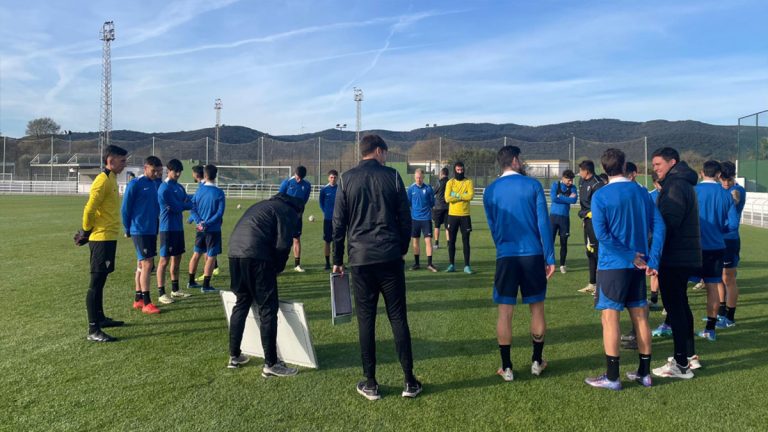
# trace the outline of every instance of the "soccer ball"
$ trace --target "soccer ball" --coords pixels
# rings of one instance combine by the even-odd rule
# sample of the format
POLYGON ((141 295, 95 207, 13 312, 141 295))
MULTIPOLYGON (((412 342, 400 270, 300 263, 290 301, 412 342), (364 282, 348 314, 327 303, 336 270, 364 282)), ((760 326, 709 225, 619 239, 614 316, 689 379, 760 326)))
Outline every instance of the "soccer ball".
POLYGON ((238 204, 237 207, 237 209, 241 209, 241 204, 238 204))
POLYGON ((314 215, 310 215, 308 218, 309 223, 310 222, 314 222, 315 220, 315 219, 314 215))

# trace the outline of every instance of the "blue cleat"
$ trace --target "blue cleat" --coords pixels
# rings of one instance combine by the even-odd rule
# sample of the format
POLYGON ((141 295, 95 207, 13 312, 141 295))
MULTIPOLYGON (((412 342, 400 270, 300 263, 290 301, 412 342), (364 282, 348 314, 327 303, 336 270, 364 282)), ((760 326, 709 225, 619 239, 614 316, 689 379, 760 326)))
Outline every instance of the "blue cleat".
POLYGON ((219 290, 213 287, 207 287, 209 288, 202 287, 201 290, 202 293, 215 293, 219 291, 219 290))
POLYGON ((586 378, 585 383, 593 387, 599 388, 603 388, 616 391, 623 389, 619 380, 613 381, 609 380, 605 374, 600 376, 592 378, 586 378))
POLYGON ((193 283, 188 283, 187 286, 188 289, 198 289, 202 288, 202 285, 201 285, 196 282, 191 282, 193 283))
POLYGON ((655 337, 667 337, 672 336, 672 328, 668 325, 665 323, 661 323, 657 328, 652 331, 652 336, 655 337))
POLYGON ((735 322, 730 320, 727 318, 723 318, 722 320, 718 320, 716 324, 716 328, 718 329, 722 329, 734 327, 736 324, 735 322))
POLYGON ((627 372, 626 374, 627 378, 640 384, 645 387, 650 387, 652 386, 652 382, 651 375, 649 374, 645 376, 642 377, 637 374, 637 372, 627 372))
POLYGON ((716 339, 716 335, 715 330, 709 330, 705 329, 697 333, 698 336, 708 340, 709 341, 715 341, 716 339))
POLYGON ((455 266, 453 264, 449 264, 445 271, 446 272, 450 273, 455 272, 455 266))
POLYGON ((464 273, 468 274, 472 274, 473 273, 471 267, 468 265, 464 267, 464 273))

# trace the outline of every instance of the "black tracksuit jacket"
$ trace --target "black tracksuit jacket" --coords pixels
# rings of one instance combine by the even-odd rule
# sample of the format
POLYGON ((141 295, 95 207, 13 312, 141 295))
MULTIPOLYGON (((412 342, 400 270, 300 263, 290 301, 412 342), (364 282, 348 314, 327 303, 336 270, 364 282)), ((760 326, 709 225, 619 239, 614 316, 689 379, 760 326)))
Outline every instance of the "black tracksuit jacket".
POLYGON ((657 206, 664 220, 666 227, 666 237, 661 259, 661 266, 672 267, 700 267, 702 263, 701 243, 697 196, 694 187, 697 183, 698 175, 684 162, 679 162, 668 172, 664 179, 660 181, 662 188, 657 199, 657 206))

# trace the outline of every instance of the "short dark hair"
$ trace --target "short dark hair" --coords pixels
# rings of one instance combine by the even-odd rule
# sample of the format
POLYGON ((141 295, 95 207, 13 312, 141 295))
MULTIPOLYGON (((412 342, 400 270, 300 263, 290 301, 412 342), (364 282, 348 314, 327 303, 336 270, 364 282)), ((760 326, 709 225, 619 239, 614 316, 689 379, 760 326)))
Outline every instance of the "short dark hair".
POLYGON ((511 168, 514 160, 518 159, 521 151, 519 147, 515 146, 503 146, 497 153, 497 161, 502 169, 511 168))
POLYGON ((155 167, 162 167, 162 163, 160 159, 158 157, 154 156, 150 156, 145 159, 144 164, 145 165, 147 165, 155 167))
POLYGON ((104 150, 103 162, 106 163, 108 156, 126 156, 128 152, 121 147, 114 145, 108 145, 104 150))
POLYGON ((465 168, 464 162, 459 160, 455 162, 453 166, 454 170, 456 169, 454 168, 461 166, 459 167, 465 168))
POLYGON ((202 178, 204 175, 204 167, 201 165, 196 165, 192 167, 192 172, 198 176, 202 178))
POLYGON ((594 163, 592 160, 587 159, 579 163, 579 168, 588 172, 592 174, 596 173, 595 172, 594 163))
POLYGON ((136 176, 136 174, 134 172, 130 171, 127 172, 127 177, 130 178, 135 178, 136 176))
POLYGON ((721 178, 727 180, 734 178, 736 174, 736 167, 734 163, 730 161, 722 161, 721 164, 721 178))
POLYGON ((171 159, 171 160, 167 162, 166 168, 170 171, 179 172, 183 171, 183 166, 182 162, 177 159, 171 159))
POLYGON ((622 175, 624 171, 625 159, 625 155, 623 151, 614 148, 610 148, 605 151, 601 157, 601 164, 606 175, 611 176, 615 176, 622 175))
POLYGON ((339 174, 337 170, 333 169, 332 169, 328 171, 328 176, 333 175, 337 177, 338 177, 339 174))
POLYGON ((702 170, 704 176, 708 177, 713 178, 717 176, 717 174, 721 172, 721 166, 719 162, 714 160, 709 160, 704 162, 702 170))
POLYGON ((562 176, 564 178, 571 179, 572 181, 575 177, 575 173, 572 170, 568 169, 567 169, 563 171, 562 176))
POLYGON ((210 180, 214 180, 216 179, 218 170, 216 166, 212 164, 209 164, 204 166, 204 172, 205 178, 209 179, 210 180))
POLYGON ((447 167, 443 167, 440 171, 441 175, 449 176, 449 169, 447 167))
POLYGON ((298 166, 297 166, 294 172, 294 174, 298 176, 301 180, 302 179, 307 176, 307 169, 305 166, 301 165, 300 165, 298 166))
POLYGON ((363 157, 367 156, 374 152, 375 152, 376 148, 380 148, 384 151, 388 151, 388 147, 385 141, 378 135, 373 134, 369 134, 364 136, 360 141, 359 148, 360 146, 360 152, 363 157))
POLYGON ((604 183, 608 183, 609 181, 609 177, 606 173, 602 173, 598 176, 604 183))
POLYGON ((638 168, 636 164, 632 162, 626 162, 626 164, 625 173, 629 174, 630 173, 636 173, 638 172, 638 168))
POLYGON ((680 161, 680 156, 677 150, 670 147, 664 147, 658 149, 653 152, 651 157, 652 159, 656 157, 662 157, 666 161, 675 160, 678 164, 680 161))

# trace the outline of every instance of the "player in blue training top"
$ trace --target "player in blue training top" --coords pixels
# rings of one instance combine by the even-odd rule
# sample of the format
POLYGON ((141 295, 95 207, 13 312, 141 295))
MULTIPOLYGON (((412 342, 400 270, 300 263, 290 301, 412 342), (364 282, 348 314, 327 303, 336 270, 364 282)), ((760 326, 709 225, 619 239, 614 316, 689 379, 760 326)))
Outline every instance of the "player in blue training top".
POLYGON ((431 222, 432 209, 435 204, 435 198, 433 188, 428 184, 424 183, 424 169, 418 168, 414 175, 415 182, 406 190, 411 208, 412 225, 411 232, 415 264, 411 267, 411 271, 421 269, 419 260, 420 256, 419 240, 422 234, 425 239, 425 245, 427 256, 427 269, 433 272, 438 272, 437 268, 432 264, 432 220, 431 222))
POLYGON ((584 380, 588 385, 615 390, 622 389, 619 378, 620 312, 627 307, 637 333, 639 352, 639 366, 637 371, 627 373, 627 377, 647 387, 651 386, 650 368, 651 354, 651 335, 647 319, 646 282, 645 275, 657 273, 666 231, 662 216, 643 190, 624 176, 625 156, 621 150, 608 148, 600 159, 605 173, 609 176, 609 183, 594 193, 591 203, 592 223, 600 248, 598 253, 597 300, 595 308, 601 311, 607 371, 604 375, 584 380), (649 235, 652 235, 650 250, 648 243, 649 235))
POLYGON ((730 231, 738 229, 739 219, 731 194, 726 191, 718 181, 722 167, 718 161, 710 160, 705 162, 700 173, 702 180, 695 188, 698 203, 702 253, 702 266, 690 280, 695 281, 703 280, 707 291, 707 323, 705 329, 699 332, 699 336, 711 341, 716 340, 716 328, 719 303, 718 284, 722 283, 723 263, 726 247, 724 239, 724 235, 730 231))
POLYGON ((524 304, 528 304, 531 312, 531 322, 530 327, 533 349, 531 373, 539 376, 548 364, 542 357, 546 327, 543 303, 546 295, 547 281, 555 271, 554 249, 543 186, 536 180, 521 174, 523 165, 520 159, 520 149, 515 146, 505 146, 497 152, 497 160, 504 173, 483 192, 483 203, 488 223, 496 248, 496 270, 494 279, 493 298, 498 305, 497 336, 502 366, 497 372, 506 381, 513 381, 513 374, 510 350, 512 339, 512 318, 519 290, 524 304))
POLYGON ((144 175, 130 182, 127 186, 124 193, 121 211, 125 235, 132 238, 141 270, 139 290, 136 291, 133 305, 133 309, 141 309, 144 314, 157 314, 161 311, 152 303, 149 290, 151 274, 154 258, 157 254, 157 246, 158 220, 160 211, 158 203, 156 182, 162 175, 162 162, 156 156, 148 156, 144 163, 144 175))
POLYGON ((567 169, 563 172, 561 180, 553 184, 550 193, 551 202, 550 217, 553 239, 559 235, 560 239, 560 270, 564 275, 567 271, 566 263, 567 251, 567 245, 570 234, 570 211, 571 205, 576 204, 578 199, 577 187, 574 184, 575 173, 571 170, 567 169))
MULTIPOLYGON (((726 250, 724 258, 723 283, 719 285, 720 309, 718 315, 725 318, 719 319, 716 328, 727 328, 735 325, 735 312, 739 293, 736 279, 738 266, 740 259, 740 236, 738 227, 734 230, 730 231, 724 235, 726 250)), ((721 163, 721 173, 720 180, 724 189, 729 192, 734 202, 735 209, 740 220, 746 201, 746 190, 735 181, 736 168, 734 162, 726 161, 721 163)))
POLYGON ((156 271, 159 301, 165 304, 173 303, 175 298, 184 298, 190 295, 179 290, 179 280, 181 259, 185 251, 185 246, 183 220, 183 210, 191 210, 192 203, 183 186, 177 182, 183 170, 183 163, 176 159, 171 159, 166 166, 168 172, 166 181, 162 183, 158 189, 158 202, 160 209, 160 249, 159 253, 160 257, 156 271), (170 296, 165 292, 165 273, 170 260, 172 292, 170 296))
MULTIPOLYGON (((308 201, 311 193, 311 184, 305 178, 307 174, 307 168, 299 164, 296 169, 293 176, 283 181, 280 186, 279 192, 302 199, 306 205, 308 201)), ((303 211, 299 216, 297 231, 294 235, 293 248, 295 263, 294 271, 299 272, 306 272, 300 265, 301 249, 301 243, 300 238, 302 233, 303 221, 303 211)))
POLYGON ((222 251, 221 227, 223 223, 223 217, 225 210, 225 193, 215 184, 218 170, 214 164, 204 165, 204 179, 194 197, 193 208, 190 215, 196 225, 196 231, 203 234, 196 239, 194 253, 205 253, 206 257, 203 274, 204 278, 201 292, 210 293, 218 291, 210 283, 217 257, 222 251))
POLYGON ((332 240, 332 233, 333 229, 332 225, 336 194, 338 189, 337 183, 338 171, 333 169, 328 172, 328 184, 322 187, 319 194, 319 204, 323 214, 323 237, 324 243, 325 271, 331 270, 330 259, 330 247, 332 240))
MULTIPOLYGON (((658 304, 659 294, 659 288, 658 275, 652 275, 650 278, 650 292, 651 290, 649 309, 651 311, 659 311, 663 309, 661 305, 658 304)), ((658 197, 661 187, 658 176, 654 171, 651 175, 654 187, 654 190, 649 192, 649 196, 655 207, 657 202, 658 197)))

